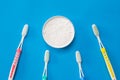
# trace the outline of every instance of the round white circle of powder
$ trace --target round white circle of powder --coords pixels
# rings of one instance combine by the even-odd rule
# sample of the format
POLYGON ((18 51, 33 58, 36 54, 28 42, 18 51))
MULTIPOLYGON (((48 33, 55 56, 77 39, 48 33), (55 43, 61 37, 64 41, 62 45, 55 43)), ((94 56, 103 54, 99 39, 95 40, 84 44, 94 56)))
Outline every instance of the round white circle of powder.
POLYGON ((75 33, 74 27, 72 23, 68 18, 61 16, 55 16, 51 18, 46 21, 43 27, 42 34, 45 41, 49 46, 56 48, 63 48, 69 45, 72 41, 74 37, 75 33))

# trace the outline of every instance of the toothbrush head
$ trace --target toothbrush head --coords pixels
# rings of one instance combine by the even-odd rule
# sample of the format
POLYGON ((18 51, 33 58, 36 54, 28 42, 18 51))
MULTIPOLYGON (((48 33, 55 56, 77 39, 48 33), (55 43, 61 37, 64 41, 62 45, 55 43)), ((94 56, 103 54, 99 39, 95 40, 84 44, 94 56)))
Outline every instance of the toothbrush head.
POLYGON ((25 37, 27 35, 28 31, 28 24, 25 24, 22 31, 22 37, 25 37))
POLYGON ((76 61, 77 63, 81 63, 82 61, 81 56, 79 51, 76 51, 76 61))
POLYGON ((44 62, 47 63, 49 62, 49 58, 50 54, 49 55, 49 50, 46 50, 45 53, 44 58, 44 62))
POLYGON ((92 24, 92 27, 94 35, 97 37, 99 36, 99 32, 97 26, 94 24, 92 24))

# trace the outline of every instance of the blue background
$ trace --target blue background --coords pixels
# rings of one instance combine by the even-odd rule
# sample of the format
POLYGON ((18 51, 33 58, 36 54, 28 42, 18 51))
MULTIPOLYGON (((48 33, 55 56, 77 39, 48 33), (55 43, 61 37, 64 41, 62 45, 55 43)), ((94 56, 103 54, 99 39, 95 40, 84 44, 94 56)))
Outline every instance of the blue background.
POLYGON ((8 78, 9 72, 15 53, 16 49, 21 37, 21 31, 25 23, 29 24, 29 32, 26 38, 24 43, 23 50, 18 66, 14 80, 41 80, 41 78, 44 66, 44 60, 43 62, 44 53, 46 49, 50 50, 50 61, 48 67, 48 80, 79 80, 78 67, 78 66, 75 59, 75 51, 78 50, 81 52, 82 59, 83 61, 82 65, 86 80, 110 80, 110 76, 109 75, 102 56, 99 49, 98 43, 92 31, 91 26, 94 22, 98 27, 100 32, 101 38, 106 48, 118 80, 120 80, 120 61, 119 63, 120 57, 120 45, 120 36, 119 38, 120 32, 120 1, 118 0, 0 0, 0 80, 7 80, 8 78), (74 41, 67 47, 63 49, 55 49, 48 46, 44 41, 42 35, 42 28, 45 21, 49 18, 56 15, 60 15, 65 16, 70 19, 73 23, 76 31, 74 41))

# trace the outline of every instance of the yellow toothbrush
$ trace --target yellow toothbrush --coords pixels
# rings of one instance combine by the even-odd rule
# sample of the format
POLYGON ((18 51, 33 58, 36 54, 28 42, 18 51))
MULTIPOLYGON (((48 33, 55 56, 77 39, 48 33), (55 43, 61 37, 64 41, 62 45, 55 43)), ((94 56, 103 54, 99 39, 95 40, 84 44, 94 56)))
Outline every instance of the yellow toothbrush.
POLYGON ((111 80, 117 80, 113 69, 111 63, 109 59, 105 48, 100 38, 99 33, 99 32, 96 25, 94 24, 93 23, 92 27, 94 34, 97 38, 100 48, 100 50, 102 54, 106 64, 108 70, 111 77, 111 80))

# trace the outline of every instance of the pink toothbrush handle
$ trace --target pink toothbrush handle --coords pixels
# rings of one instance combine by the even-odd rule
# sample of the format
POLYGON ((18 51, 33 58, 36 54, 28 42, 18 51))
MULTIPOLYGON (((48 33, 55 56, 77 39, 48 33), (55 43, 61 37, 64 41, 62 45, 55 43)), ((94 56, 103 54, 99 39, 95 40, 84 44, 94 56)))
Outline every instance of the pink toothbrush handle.
POLYGON ((13 80, 16 69, 19 59, 21 51, 21 50, 22 49, 18 48, 15 55, 14 60, 12 64, 11 69, 10 71, 8 80, 13 80))

